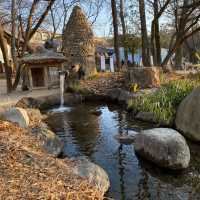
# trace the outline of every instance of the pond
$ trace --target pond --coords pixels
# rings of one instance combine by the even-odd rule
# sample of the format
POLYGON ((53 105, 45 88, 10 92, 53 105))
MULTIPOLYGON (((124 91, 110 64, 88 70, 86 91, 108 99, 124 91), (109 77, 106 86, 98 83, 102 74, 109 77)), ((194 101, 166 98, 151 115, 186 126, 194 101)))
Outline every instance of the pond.
POLYGON ((151 128, 152 126, 148 124, 142 123, 132 120, 128 113, 118 107, 111 105, 84 104, 69 108, 64 112, 57 112, 49 111, 49 116, 47 120, 48 124, 51 128, 64 142, 64 156, 74 157, 77 156, 85 156, 95 163, 101 166, 108 174, 110 179, 111 185, 110 189, 106 195, 117 200, 143 200, 147 199, 158 200, 177 200, 200 199, 200 152, 198 146, 193 144, 191 149, 192 155, 190 168, 182 172, 171 172, 158 168, 152 164, 140 158, 135 154, 133 145, 122 145, 113 137, 117 134, 125 132, 130 133, 144 129, 151 128))

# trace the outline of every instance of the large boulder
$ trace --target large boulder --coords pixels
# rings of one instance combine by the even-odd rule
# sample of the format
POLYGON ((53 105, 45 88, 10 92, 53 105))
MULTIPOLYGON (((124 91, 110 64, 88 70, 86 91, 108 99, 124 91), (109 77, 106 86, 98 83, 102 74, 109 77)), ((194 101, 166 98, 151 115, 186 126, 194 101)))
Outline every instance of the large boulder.
POLYGON ((146 88, 159 87, 160 85, 160 69, 156 67, 139 67, 137 68, 133 68, 128 70, 127 75, 127 81, 129 85, 131 84, 135 84, 139 85, 140 88, 146 88))
POLYGON ((154 128, 156 129, 152 129, 143 131, 135 136, 134 148, 137 153, 148 160, 158 165, 158 166, 174 170, 183 169, 187 168, 189 166, 190 158, 190 151, 188 146, 183 136, 176 131, 172 129, 162 128, 154 128))
POLYGON ((199 87, 196 89, 189 95, 183 100, 179 107, 177 111, 175 122, 177 129, 179 130, 188 138, 195 141, 200 141, 200 87, 199 87))
POLYGON ((29 126, 29 118, 27 113, 25 109, 20 108, 16 107, 12 107, 8 109, 3 113, 3 119, 14 123, 17 123, 20 127, 25 128, 29 126))
POLYGON ((83 157, 79 157, 77 158, 72 158, 71 160, 74 164, 74 165, 71 170, 72 170, 72 173, 80 177, 85 178, 91 183, 97 186, 102 193, 106 193, 110 186, 110 183, 109 178, 106 172, 99 166, 89 161, 87 158, 83 157))
POLYGON ((43 147, 47 152, 55 157, 57 157, 62 154, 64 145, 63 146, 63 142, 60 139, 55 133, 48 129, 48 126, 44 123, 40 122, 38 126, 31 129, 32 134, 33 134, 39 138, 39 139, 42 143, 43 147))

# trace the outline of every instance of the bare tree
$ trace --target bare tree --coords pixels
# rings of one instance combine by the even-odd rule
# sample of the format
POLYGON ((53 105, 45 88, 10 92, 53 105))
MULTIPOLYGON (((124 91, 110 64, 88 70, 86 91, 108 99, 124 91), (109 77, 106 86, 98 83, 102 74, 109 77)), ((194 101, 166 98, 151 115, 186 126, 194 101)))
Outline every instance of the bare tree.
POLYGON ((119 70, 121 66, 120 67, 120 62, 119 47, 119 41, 118 26, 118 22, 117 11, 116 2, 115 0, 111 0, 112 14, 113 21, 114 37, 114 44, 116 59, 116 65, 119 70))
POLYGON ((9 62, 8 50, 7 45, 7 41, 4 34, 4 30, 1 24, 0 25, 0 44, 4 60, 4 64, 6 77, 7 85, 7 91, 9 94, 12 90, 12 70, 11 66, 9 62))
MULTIPOLYGON (((41 10, 41 15, 40 15, 36 18, 34 18, 34 17, 40 2, 41 4, 42 0, 33 0, 33 2, 31 2, 31 7, 29 11, 28 18, 25 17, 26 13, 23 16, 23 21, 22 18, 22 13, 19 12, 19 17, 16 17, 16 1, 12 0, 11 5, 12 15, 11 19, 12 29, 12 58, 14 66, 16 66, 17 70, 15 78, 14 83, 12 83, 12 75, 11 64, 9 60, 8 53, 7 42, 5 37, 3 24, 1 22, 1 30, 0 37, 1 47, 3 54, 5 65, 5 70, 7 82, 7 93, 12 92, 12 90, 15 90, 19 82, 21 73, 22 65, 21 66, 18 62, 17 64, 16 53, 16 46, 18 42, 16 44, 16 22, 17 18, 19 21, 19 25, 21 33, 22 39, 23 41, 21 47, 17 47, 22 49, 22 50, 18 56, 20 57, 23 56, 27 49, 29 49, 29 42, 35 33, 41 25, 55 1, 56 0, 51 0, 44 3, 47 4, 46 9, 44 6, 41 10)), ((23 0, 19 1, 18 2, 18 9, 22 11, 25 7, 21 7, 23 0)), ((26 9, 30 7, 30 1, 29 4, 26 8, 26 9)), ((23 5, 28 5, 26 0, 25 4, 23 5)), ((18 38, 19 42, 20 38, 18 38)))
POLYGON ((148 67, 151 66, 150 57, 149 44, 147 32, 146 17, 145 7, 145 3, 144 0, 139 0, 139 10, 140 14, 141 28, 142 45, 142 57, 143 65, 148 67))
POLYGON ((180 2, 181 1, 176 1, 174 0, 173 3, 173 9, 172 7, 173 12, 173 16, 175 16, 175 20, 174 18, 175 24, 175 30, 171 38, 171 40, 169 50, 167 55, 162 63, 162 66, 166 65, 174 53, 176 53, 175 63, 176 67, 176 68, 180 69, 181 65, 182 58, 181 47, 184 42, 194 34, 200 31, 199 21, 200 19, 200 1, 190 1, 184 0, 180 2))
POLYGON ((151 8, 153 8, 153 19, 151 25, 151 51, 153 58, 154 65, 159 66, 161 65, 161 52, 160 35, 160 29, 159 18, 163 15, 167 8, 170 3, 171 0, 165 0, 161 2, 158 0, 152 0, 154 1, 149 0, 147 1, 151 4, 151 8))
MULTIPOLYGON (((123 38, 124 42, 125 41, 127 32, 126 29, 125 19, 124 4, 124 0, 120 0, 120 16, 122 28, 123 38)), ((127 65, 128 57, 128 52, 126 47, 124 47, 125 62, 127 65)))

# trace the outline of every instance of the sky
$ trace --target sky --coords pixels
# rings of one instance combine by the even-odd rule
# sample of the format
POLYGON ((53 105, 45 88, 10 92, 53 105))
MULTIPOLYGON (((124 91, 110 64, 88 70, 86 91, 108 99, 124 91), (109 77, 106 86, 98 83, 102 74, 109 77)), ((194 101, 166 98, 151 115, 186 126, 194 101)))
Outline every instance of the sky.
POLYGON ((96 22, 93 26, 94 34, 99 37, 105 37, 109 36, 110 32, 111 20, 111 14, 110 16, 111 10, 107 9, 109 8, 104 8, 98 17, 96 22))

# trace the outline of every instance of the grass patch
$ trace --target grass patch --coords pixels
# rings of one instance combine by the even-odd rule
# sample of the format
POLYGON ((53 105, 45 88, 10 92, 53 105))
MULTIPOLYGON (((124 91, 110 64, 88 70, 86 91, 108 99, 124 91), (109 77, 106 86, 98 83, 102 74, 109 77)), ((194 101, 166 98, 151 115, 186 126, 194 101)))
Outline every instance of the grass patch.
POLYGON ((200 81, 199 80, 195 80, 183 79, 185 80, 180 80, 172 81, 166 84, 162 85, 160 89, 154 93, 152 94, 145 94, 141 96, 131 100, 130 101, 128 106, 129 108, 139 112, 139 111, 148 112, 154 113, 157 120, 160 123, 173 124, 176 112, 176 111, 178 107, 181 102, 192 90, 200 85, 200 81))

